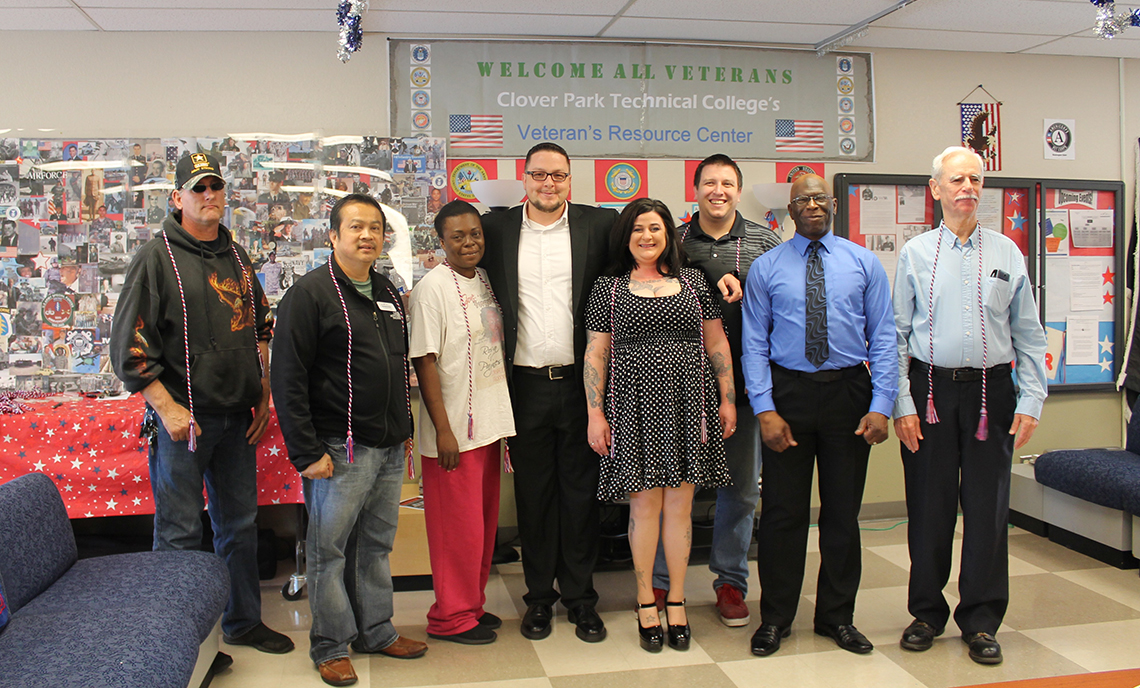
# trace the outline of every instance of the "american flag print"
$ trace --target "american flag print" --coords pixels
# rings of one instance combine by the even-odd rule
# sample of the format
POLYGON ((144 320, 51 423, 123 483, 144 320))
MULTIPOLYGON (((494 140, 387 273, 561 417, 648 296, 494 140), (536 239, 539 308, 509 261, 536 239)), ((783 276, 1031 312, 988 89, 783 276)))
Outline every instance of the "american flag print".
POLYGON ((808 120, 776 119, 775 124, 775 146, 777 152, 824 152, 824 141, 823 120, 808 120))
POLYGON ((501 148, 503 144, 503 115, 454 114, 449 116, 449 142, 451 147, 460 148, 501 148))
POLYGON ((960 103, 962 139, 964 146, 972 149, 980 155, 984 162, 984 171, 1000 171, 1002 167, 1001 136, 1000 103, 960 103))

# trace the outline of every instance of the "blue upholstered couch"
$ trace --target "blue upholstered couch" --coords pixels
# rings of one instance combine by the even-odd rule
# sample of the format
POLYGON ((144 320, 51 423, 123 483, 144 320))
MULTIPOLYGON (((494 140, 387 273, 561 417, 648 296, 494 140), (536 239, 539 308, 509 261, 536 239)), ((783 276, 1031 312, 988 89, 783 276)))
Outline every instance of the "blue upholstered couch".
POLYGON ((34 472, 0 486, 0 583, 12 617, 0 633, 0 688, 11 686, 185 688, 194 673, 200 650, 212 660, 218 646, 201 645, 212 634, 228 598, 228 574, 220 557, 204 552, 142 552, 78 560, 75 539, 61 498, 52 479, 34 472))

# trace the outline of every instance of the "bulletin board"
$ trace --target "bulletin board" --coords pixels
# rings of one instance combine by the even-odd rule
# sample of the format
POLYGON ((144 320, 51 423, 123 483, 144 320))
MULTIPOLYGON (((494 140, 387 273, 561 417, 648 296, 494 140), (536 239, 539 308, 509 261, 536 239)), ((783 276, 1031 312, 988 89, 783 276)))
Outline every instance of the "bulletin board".
POLYGON ((1125 341, 1123 281, 1125 272, 1124 184, 1114 181, 1040 180, 1041 206, 1039 220, 1043 268, 1039 300, 1048 343, 1046 362, 1050 391, 1077 390, 1114 390, 1116 378, 1122 364, 1122 347, 1116 345, 1125 341))
MULTIPOLYGON (((1124 342, 1124 303, 1118 296, 1124 268, 1123 183, 1112 181, 1063 180, 986 177, 978 212, 982 227, 1001 229, 1022 251, 1048 340, 1046 366, 1050 391, 1110 391, 1122 363, 1118 342, 1124 342), (1032 229, 1035 217, 1039 229, 1032 229)), ((837 207, 834 232, 870 249, 882 262, 893 285, 897 257, 905 241, 940 224, 942 207, 932 199, 926 175, 838 174, 834 179, 837 207)))

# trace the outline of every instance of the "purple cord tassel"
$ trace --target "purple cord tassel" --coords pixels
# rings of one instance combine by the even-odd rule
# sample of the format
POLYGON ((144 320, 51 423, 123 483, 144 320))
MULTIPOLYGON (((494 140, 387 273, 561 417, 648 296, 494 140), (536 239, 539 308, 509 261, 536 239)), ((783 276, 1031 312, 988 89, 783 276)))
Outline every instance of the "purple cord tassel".
POLYGON ((346 450, 348 463, 354 463, 354 444, 351 432, 347 435, 346 442, 346 450))
POLYGON ((978 427, 975 436, 976 439, 980 441, 986 441, 988 438, 988 417, 987 410, 984 406, 981 410, 978 427))
POLYGON ((188 430, 188 450, 192 453, 196 452, 197 444, 195 429, 195 420, 191 417, 188 430))
POLYGON ((707 418, 706 414, 703 410, 702 412, 700 430, 701 428, 701 440, 702 444, 707 444, 708 439, 707 430, 707 418))
POLYGON ((939 419, 936 412, 932 392, 928 396, 926 412, 926 422, 929 424, 935 424, 939 422, 939 419))
POLYGON ((470 412, 468 413, 467 436, 468 439, 473 440, 474 438, 474 431, 473 416, 470 412))
POLYGON ((504 473, 513 473, 514 469, 511 460, 509 442, 505 439, 503 440, 504 448, 504 473))

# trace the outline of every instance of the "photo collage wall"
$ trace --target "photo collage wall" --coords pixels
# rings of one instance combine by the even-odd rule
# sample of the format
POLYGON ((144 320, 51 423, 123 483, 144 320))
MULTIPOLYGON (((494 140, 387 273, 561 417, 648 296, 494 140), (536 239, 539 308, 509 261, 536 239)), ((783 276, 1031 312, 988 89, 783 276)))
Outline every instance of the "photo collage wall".
POLYGON ((446 198, 445 140, 425 137, 345 137, 291 141, 224 137, 214 138, 113 139, 87 140, 0 138, 0 389, 100 393, 122 389, 112 370, 107 352, 114 311, 130 260, 138 247, 157 236, 169 211, 176 161, 193 152, 210 152, 222 159, 229 198, 224 224, 248 253, 272 306, 299 276, 328 262, 328 214, 338 197, 354 192, 370 194, 385 206, 390 228, 378 266, 404 293, 443 258, 432 224, 446 198))

